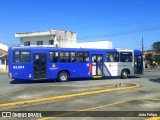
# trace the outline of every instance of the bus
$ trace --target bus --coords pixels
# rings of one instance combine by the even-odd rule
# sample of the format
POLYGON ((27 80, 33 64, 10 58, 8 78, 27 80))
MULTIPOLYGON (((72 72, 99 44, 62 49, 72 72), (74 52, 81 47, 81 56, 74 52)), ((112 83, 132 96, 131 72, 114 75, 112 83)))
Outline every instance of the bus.
POLYGON ((128 76, 135 76, 143 73, 143 60, 142 53, 140 50, 114 49, 102 49, 80 48, 65 48, 43 47, 33 47, 29 46, 31 47, 13 47, 9 48, 9 77, 12 79, 36 80, 47 79, 52 79, 57 80, 61 82, 65 82, 69 80, 69 79, 78 78, 94 78, 109 77, 118 76, 124 79, 128 78, 128 76))

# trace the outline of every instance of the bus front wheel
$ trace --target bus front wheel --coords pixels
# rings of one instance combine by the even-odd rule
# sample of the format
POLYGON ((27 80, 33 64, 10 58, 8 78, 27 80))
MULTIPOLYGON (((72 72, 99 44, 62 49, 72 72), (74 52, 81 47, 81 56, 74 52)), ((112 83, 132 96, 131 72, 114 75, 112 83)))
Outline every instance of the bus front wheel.
POLYGON ((128 78, 128 74, 127 70, 122 70, 121 74, 121 78, 124 79, 128 78))
POLYGON ((69 74, 65 71, 61 71, 58 75, 58 81, 61 82, 67 82, 69 79, 69 74))

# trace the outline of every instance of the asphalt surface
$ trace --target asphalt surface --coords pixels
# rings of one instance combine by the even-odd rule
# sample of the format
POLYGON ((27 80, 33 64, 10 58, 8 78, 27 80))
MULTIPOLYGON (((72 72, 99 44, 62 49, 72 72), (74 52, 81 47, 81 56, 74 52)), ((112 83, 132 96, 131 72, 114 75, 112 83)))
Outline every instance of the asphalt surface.
POLYGON ((121 120, 127 120, 125 119, 134 120, 141 120, 150 118, 157 113, 159 116, 160 110, 160 71, 145 71, 144 75, 137 77, 129 78, 124 80, 116 78, 117 79, 104 79, 82 80, 75 80, 63 83, 45 80, 41 81, 18 81, 12 80, 8 78, 7 74, 0 74, 0 112, 9 111, 14 112, 16 111, 21 113, 26 111, 35 112, 42 112, 42 118, 26 118, 29 116, 22 114, 25 116, 16 117, 16 114, 12 114, 12 118, 1 117, 0 119, 42 119, 40 120, 47 119, 59 119, 57 120, 66 119, 79 119, 88 120, 93 119, 112 120, 116 119, 121 120), (147 111, 153 115, 143 116, 147 111), (50 116, 50 118, 45 118, 45 116, 50 116), (131 110, 133 112, 127 112, 131 110))

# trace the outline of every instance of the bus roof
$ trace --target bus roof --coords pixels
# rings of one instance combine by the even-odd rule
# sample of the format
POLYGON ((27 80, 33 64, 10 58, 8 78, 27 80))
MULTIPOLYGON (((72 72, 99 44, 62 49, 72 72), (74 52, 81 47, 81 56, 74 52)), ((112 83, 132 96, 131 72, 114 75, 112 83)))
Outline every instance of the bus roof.
POLYGON ((142 51, 140 50, 134 50, 134 54, 137 55, 141 55, 142 53, 142 51))
MULTIPOLYGON (((12 47, 8 49, 13 50, 45 50, 50 51, 48 50, 63 51, 106 51, 110 52, 125 51, 133 51, 133 48, 132 50, 130 49, 120 49, 122 50, 116 49, 100 49, 86 48, 61 48, 51 47, 37 46, 39 47, 35 46, 33 47, 29 46, 25 46, 23 47, 12 47)), ((141 51, 139 50, 134 50, 134 53, 137 55, 141 54, 141 51)))
POLYGON ((49 47, 12 47, 9 49, 16 50, 49 50, 62 51, 62 50, 65 51, 106 51, 107 50, 113 52, 117 52, 117 49, 100 49, 86 48, 63 48, 49 47))

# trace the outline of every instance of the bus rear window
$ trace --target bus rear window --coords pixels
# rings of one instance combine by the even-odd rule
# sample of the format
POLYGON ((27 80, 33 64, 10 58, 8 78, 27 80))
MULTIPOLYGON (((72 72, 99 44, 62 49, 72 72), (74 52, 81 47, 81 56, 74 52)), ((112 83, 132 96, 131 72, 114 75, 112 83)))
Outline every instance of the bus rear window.
POLYGON ((30 52, 28 51, 14 51, 14 56, 13 54, 14 60, 13 58, 14 62, 15 63, 26 63, 30 62, 31 58, 30 60, 30 52))

